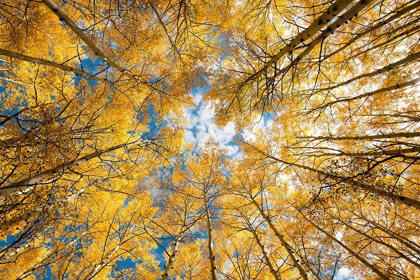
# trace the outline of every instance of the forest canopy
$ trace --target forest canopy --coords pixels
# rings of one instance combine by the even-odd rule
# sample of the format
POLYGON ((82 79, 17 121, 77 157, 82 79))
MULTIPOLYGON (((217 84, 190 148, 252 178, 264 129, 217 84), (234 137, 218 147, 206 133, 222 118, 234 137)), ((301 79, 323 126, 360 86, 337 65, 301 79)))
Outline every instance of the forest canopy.
POLYGON ((420 279, 420 274, 420 35, 420 1, 398 0, 311 0, 213 0, 1 0, 0 5, 0 279, 276 279, 420 279))

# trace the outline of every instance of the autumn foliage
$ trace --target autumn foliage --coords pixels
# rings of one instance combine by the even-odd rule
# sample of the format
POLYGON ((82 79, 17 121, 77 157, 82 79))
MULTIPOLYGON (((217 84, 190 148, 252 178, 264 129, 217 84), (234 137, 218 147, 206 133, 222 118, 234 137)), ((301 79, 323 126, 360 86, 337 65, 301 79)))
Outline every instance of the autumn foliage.
POLYGON ((334 279, 347 272, 352 279, 420 279, 420 102, 420 2, 404 0, 269 1, 137 0, 3 0, 0 4, 0 279, 334 279), (200 109, 192 93, 198 88, 204 92, 202 101, 214 111, 214 122, 219 126, 233 125, 235 129, 234 146, 240 151, 233 156, 216 138, 209 138, 203 147, 186 141, 184 135, 189 120, 184 112, 189 108, 200 109))

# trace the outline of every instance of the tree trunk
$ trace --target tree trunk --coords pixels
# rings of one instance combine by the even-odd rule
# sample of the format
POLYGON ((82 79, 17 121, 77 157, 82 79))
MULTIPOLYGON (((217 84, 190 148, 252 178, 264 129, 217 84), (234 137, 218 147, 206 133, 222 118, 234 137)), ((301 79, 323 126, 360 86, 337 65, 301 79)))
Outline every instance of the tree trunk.
POLYGON ((372 220, 368 219, 365 217, 355 213, 353 211, 349 212, 355 215, 355 216, 372 225, 377 229, 389 235, 396 240, 398 240, 400 243, 414 251, 419 256, 416 258, 420 260, 420 249, 418 245, 418 244, 413 243, 412 241, 405 238, 392 231, 388 228, 381 225, 372 220))
POLYGON ((318 18, 307 28, 301 33, 294 38, 289 44, 284 47, 276 54, 258 71, 254 74, 248 77, 243 83, 244 84, 257 79, 270 67, 279 60, 285 55, 291 51, 297 46, 311 37, 324 27, 324 26, 334 18, 352 2, 352 0, 338 0, 333 4, 318 18))
POLYGON ((340 98, 334 101, 328 102, 327 103, 314 108, 309 110, 309 112, 313 112, 314 111, 324 109, 338 103, 355 101, 356 100, 382 93, 398 89, 401 89, 409 86, 413 86, 420 82, 420 78, 416 78, 416 79, 388 87, 379 89, 352 97, 348 97, 340 98))
POLYGON ((74 21, 63 12, 53 0, 41 0, 52 12, 74 32, 93 52, 97 56, 105 62, 123 74, 137 82, 137 80, 132 74, 128 73, 126 69, 123 68, 113 61, 102 52, 96 45, 77 25, 74 21))
POLYGON ((103 258, 99 264, 95 265, 93 269, 82 279, 85 280, 89 280, 94 278, 111 260, 120 247, 120 245, 118 246, 116 246, 113 250, 109 251, 107 255, 103 258))
POLYGON ((173 266, 178 249, 180 241, 181 241, 182 237, 183 230, 181 230, 181 231, 177 238, 175 239, 175 243, 174 243, 172 252, 169 256, 168 263, 167 261, 166 266, 164 274, 162 276, 162 280, 168 280, 169 275, 171 270, 173 266))
POLYGON ((67 162, 50 169, 26 179, 8 185, 4 187, 0 188, 0 196, 12 193, 21 189, 27 187, 33 186, 39 183, 43 180, 61 173, 72 167, 83 163, 107 153, 129 146, 141 144, 147 141, 140 141, 130 142, 114 146, 108 149, 100 150, 69 162, 67 162))
POLYGON ((247 218, 243 215, 242 216, 245 220, 249 228, 249 231, 253 234, 254 238, 255 239, 263 254, 265 260, 270 270, 270 272, 273 276, 275 280, 281 280, 278 274, 270 260, 266 251, 265 250, 264 245, 262 244, 260 239, 256 231, 251 224, 247 218))
POLYGON ((417 52, 409 55, 403 59, 396 62, 390 64, 386 66, 372 72, 363 74, 355 77, 346 81, 342 82, 330 87, 326 88, 324 88, 314 91, 314 94, 318 93, 322 91, 328 91, 342 86, 347 85, 357 80, 364 78, 369 78, 378 75, 405 65, 420 58, 420 52, 417 52))
POLYGON ((272 223, 269 218, 263 211, 259 204, 256 202, 252 196, 250 196, 252 202, 257 208, 260 214, 264 219, 267 224, 268 224, 270 229, 275 233, 275 235, 280 241, 288 253, 293 263, 297 268, 298 269, 300 274, 304 280, 308 280, 308 277, 306 272, 303 268, 299 263, 299 262, 294 255, 290 246, 284 238, 277 230, 272 223))
MULTIPOLYGON (((59 250, 57 247, 53 252, 49 254, 45 257, 38 263, 27 270, 19 276, 16 280, 22 280, 26 278, 32 274, 35 270, 39 268, 47 265, 51 263, 52 263, 53 259, 59 254, 59 250)), ((78 235, 76 239, 72 241, 67 245, 66 244, 66 248, 70 248, 80 239, 88 232, 86 231, 85 230, 82 234, 78 235)))
POLYGON ((380 244, 390 249, 396 253, 398 255, 405 260, 418 268, 420 268, 420 264, 414 261, 408 257, 406 255, 390 244, 384 242, 384 241, 376 239, 359 230, 355 228, 350 224, 345 222, 333 215, 327 212, 326 212, 329 216, 335 219, 352 230, 372 241, 380 244))
POLYGON ((324 58, 323 60, 325 60, 338 53, 339 53, 356 41, 361 38, 367 34, 371 33, 385 25, 400 17, 404 14, 413 10, 419 7, 420 7, 420 2, 416 1, 412 5, 405 8, 401 10, 396 12, 395 15, 394 15, 370 28, 367 29, 363 32, 359 34, 348 42, 342 47, 338 49, 324 58))
POLYGON ((404 138, 409 138, 420 137, 420 132, 403 132, 399 133, 390 133, 378 135, 356 136, 353 137, 351 136, 336 137, 330 136, 310 136, 298 137, 296 138, 303 139, 324 140, 329 140, 333 141, 338 140, 367 140, 382 139, 395 138, 399 137, 404 138))
POLYGON ((104 83, 112 85, 114 83, 109 80, 100 78, 99 78, 93 75, 66 65, 61 64, 50 61, 21 54, 13 52, 3 49, 0 48, 0 55, 7 56, 13 58, 14 58, 41 65, 44 65, 53 67, 58 68, 62 70, 72 72, 78 74, 87 78, 93 79, 99 82, 104 82, 104 83))
POLYGON ((313 40, 307 45, 305 50, 296 57, 289 65, 277 72, 275 74, 273 78, 283 75, 288 71, 308 54, 318 45, 324 41, 328 36, 334 33, 334 31, 342 25, 346 23, 349 19, 354 17, 369 4, 374 0, 361 0, 345 13, 332 23, 317 37, 313 40))
POLYGON ((208 249, 209 257, 211 272, 212 280, 217 280, 216 274, 215 259, 215 258, 212 246, 212 229, 210 213, 208 205, 208 200, 207 195, 206 188, 204 185, 204 202, 206 214, 207 233, 208 235, 208 249))
POLYGON ((386 191, 379 190, 369 185, 355 181, 351 179, 331 174, 318 170, 314 168, 299 164, 285 161, 268 154, 247 143, 243 141, 246 144, 263 155, 273 160, 281 163, 313 172, 341 182, 350 184, 365 191, 365 192, 372 193, 392 201, 397 201, 406 204, 406 205, 420 209, 420 201, 404 196, 386 192, 386 191))
POLYGON ((329 238, 331 239, 338 244, 357 259, 362 263, 369 268, 382 279, 391 279, 385 275, 380 271, 373 265, 371 264, 366 260, 358 254, 352 250, 343 243, 330 234, 326 231, 321 228, 308 219, 302 212, 295 208, 297 210, 298 210, 302 217, 317 229, 322 232, 329 238))

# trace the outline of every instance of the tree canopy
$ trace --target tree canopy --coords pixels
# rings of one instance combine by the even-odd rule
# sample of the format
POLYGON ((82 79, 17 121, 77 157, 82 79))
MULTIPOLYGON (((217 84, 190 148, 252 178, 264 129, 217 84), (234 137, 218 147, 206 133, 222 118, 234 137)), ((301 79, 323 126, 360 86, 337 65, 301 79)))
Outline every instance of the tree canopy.
POLYGON ((420 2, 404 0, 337 0, 333 1, 281 0, 204 1, 200 0, 2 0, 0 5, 0 272, 1 279, 290 279, 420 279, 420 273, 420 35, 420 2))

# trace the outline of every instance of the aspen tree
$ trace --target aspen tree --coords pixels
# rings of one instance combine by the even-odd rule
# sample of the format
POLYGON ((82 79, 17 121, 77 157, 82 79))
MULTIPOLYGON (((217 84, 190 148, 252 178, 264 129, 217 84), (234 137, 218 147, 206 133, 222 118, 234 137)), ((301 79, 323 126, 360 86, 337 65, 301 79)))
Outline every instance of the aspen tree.
POLYGON ((345 267, 353 278, 419 279, 420 145, 419 65, 420 2, 407 0, 259 1, 147 0, 143 1, 103 0, 2 0, 0 8, 0 279, 52 278, 63 279, 327 279, 337 278, 345 267), (208 135, 219 138, 204 143, 208 135), (222 130, 213 124, 228 126, 222 130))

